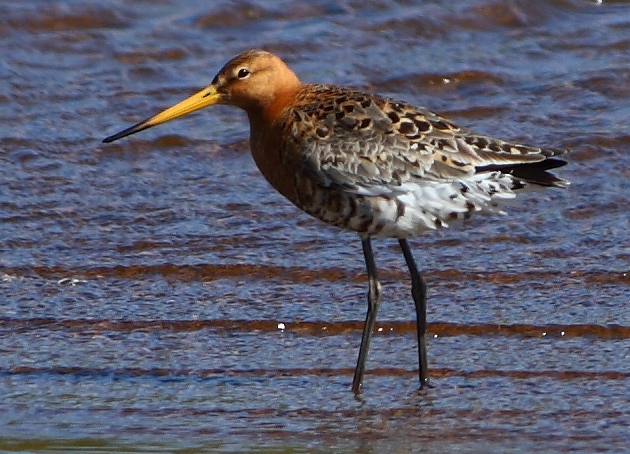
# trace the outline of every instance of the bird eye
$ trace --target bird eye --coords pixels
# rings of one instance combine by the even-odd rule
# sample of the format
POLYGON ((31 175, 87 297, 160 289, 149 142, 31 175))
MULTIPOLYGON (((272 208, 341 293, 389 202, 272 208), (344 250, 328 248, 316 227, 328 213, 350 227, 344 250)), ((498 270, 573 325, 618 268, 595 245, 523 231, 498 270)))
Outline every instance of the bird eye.
POLYGON ((241 68, 238 72, 237 76, 239 79, 243 79, 247 78, 250 74, 250 72, 249 70, 245 68, 241 68))

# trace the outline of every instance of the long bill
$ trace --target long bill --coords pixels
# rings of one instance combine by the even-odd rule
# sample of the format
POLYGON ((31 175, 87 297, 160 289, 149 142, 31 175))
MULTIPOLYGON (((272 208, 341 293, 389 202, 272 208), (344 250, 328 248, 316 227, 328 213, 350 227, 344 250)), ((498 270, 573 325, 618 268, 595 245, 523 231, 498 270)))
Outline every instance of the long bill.
POLYGON ((188 114, 203 108, 219 103, 221 99, 221 95, 212 84, 204 89, 175 105, 145 120, 103 140, 104 143, 109 143, 119 139, 188 114))

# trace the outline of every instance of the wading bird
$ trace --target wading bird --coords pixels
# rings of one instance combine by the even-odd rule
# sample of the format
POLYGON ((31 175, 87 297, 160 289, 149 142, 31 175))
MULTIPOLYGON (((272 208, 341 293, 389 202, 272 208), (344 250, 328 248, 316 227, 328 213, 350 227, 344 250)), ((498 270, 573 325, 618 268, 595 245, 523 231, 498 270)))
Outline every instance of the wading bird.
POLYGON ((119 133, 106 138, 103 142, 110 142, 215 104, 232 105, 247 112, 250 124, 250 148, 257 166, 271 185, 300 209, 326 223, 356 232, 360 235, 369 281, 367 313, 352 388, 356 394, 361 392, 367 354, 381 299, 381 289, 371 245, 371 238, 397 238, 410 273, 417 323, 420 388, 429 382, 426 346, 426 284, 416 265, 408 243, 409 238, 469 217, 476 212, 500 212, 499 202, 515 197, 515 191, 530 186, 565 187, 569 183, 547 171, 567 163, 555 157, 566 151, 510 143, 458 127, 450 121, 424 108, 345 87, 302 83, 295 74, 277 55, 261 50, 251 50, 234 57, 216 75, 209 86, 185 100, 119 133))

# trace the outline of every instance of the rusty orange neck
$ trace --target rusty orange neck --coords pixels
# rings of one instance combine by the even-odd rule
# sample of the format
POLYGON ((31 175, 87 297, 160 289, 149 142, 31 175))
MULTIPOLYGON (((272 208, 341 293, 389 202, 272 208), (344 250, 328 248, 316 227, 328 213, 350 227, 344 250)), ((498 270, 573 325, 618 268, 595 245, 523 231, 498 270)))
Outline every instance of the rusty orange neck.
POLYGON ((294 179, 297 168, 297 151, 291 145, 290 141, 283 140, 286 134, 284 122, 286 110, 293 105, 302 86, 300 82, 299 85, 288 87, 277 94, 271 102, 267 103, 256 109, 247 109, 250 122, 250 145, 253 158, 262 174, 276 190, 293 202, 296 201, 294 179))

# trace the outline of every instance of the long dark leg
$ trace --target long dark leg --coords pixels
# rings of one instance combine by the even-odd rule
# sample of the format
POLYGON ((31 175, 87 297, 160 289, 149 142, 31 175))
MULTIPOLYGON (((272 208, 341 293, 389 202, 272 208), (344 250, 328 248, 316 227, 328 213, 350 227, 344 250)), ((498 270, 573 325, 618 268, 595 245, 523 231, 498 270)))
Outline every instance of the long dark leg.
POLYGON ((375 325, 377 314, 381 301, 381 286, 378 280, 377 274, 377 270, 373 255, 370 238, 362 238, 362 244, 367 270, 369 280, 368 303, 368 308, 362 336, 361 344, 353 381, 352 389, 355 394, 359 394, 361 390, 367 355, 372 334, 375 325))
POLYGON ((426 320, 427 298, 427 286, 422 276, 418 270, 406 239, 399 239, 399 243, 411 275, 412 289, 412 296, 414 300, 417 318, 417 332, 418 344, 420 389, 429 382, 429 377, 426 347, 426 338, 427 324, 426 320))

